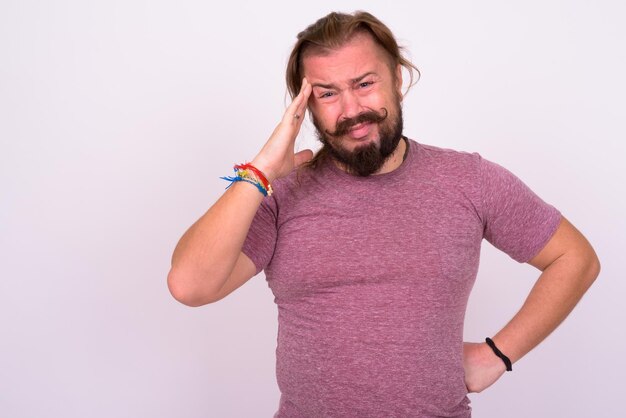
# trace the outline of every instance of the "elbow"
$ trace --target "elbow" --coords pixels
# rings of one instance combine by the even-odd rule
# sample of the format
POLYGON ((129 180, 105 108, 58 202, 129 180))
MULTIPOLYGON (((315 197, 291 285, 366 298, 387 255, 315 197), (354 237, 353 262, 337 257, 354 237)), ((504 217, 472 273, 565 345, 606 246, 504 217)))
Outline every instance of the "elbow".
POLYGON ((167 277, 167 284, 170 294, 179 302, 190 307, 199 307, 213 302, 217 300, 217 298, 212 298, 203 292, 200 286, 196 285, 197 281, 190 279, 190 276, 172 267, 167 277))
POLYGON ((585 292, 596 280, 600 273, 601 267, 600 262, 593 248, 589 245, 586 249, 578 254, 577 258, 578 262, 576 263, 578 270, 579 284, 585 292))
POLYGON ((189 286, 186 285, 185 282, 181 276, 176 270, 172 268, 169 273, 167 277, 167 284, 170 294, 179 302, 187 306, 193 307, 202 306, 198 304, 193 292, 190 291, 189 286))
POLYGON ((587 264, 587 276, 590 282, 590 286, 594 282, 599 275, 601 270, 601 265, 599 260, 597 256, 593 250, 591 256, 587 264))

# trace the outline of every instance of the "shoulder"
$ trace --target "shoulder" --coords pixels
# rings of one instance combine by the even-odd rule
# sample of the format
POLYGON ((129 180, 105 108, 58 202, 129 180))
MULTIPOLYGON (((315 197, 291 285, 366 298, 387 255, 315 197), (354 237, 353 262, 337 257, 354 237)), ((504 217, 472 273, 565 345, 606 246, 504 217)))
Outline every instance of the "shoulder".
POLYGON ((477 152, 473 152, 461 151, 422 144, 416 144, 419 163, 423 166, 431 169, 437 172, 441 175, 458 176, 461 178, 471 177, 482 182, 496 181, 520 181, 509 170, 499 164, 484 158, 477 152))
POLYGON ((413 150, 417 164, 420 169, 443 176, 459 176, 464 177, 468 176, 473 177, 479 175, 482 159, 479 153, 457 150, 419 143, 411 140, 411 146, 413 150))
POLYGON ((475 160, 480 157, 478 153, 452 149, 450 148, 445 148, 421 143, 411 140, 411 146, 415 146, 416 152, 420 158, 449 163, 450 162, 456 162, 467 163, 475 160))

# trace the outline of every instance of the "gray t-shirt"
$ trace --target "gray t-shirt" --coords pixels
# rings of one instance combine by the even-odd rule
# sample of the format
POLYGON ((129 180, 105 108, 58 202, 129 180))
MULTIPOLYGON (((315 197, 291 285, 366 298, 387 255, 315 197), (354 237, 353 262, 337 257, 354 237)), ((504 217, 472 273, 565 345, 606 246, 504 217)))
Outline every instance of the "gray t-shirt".
POLYGON ((467 417, 471 415, 462 362, 463 324, 467 301, 477 274, 481 242, 484 238, 519 262, 526 262, 538 253, 557 229, 561 213, 537 197, 527 186, 505 169, 474 154, 445 150, 411 141, 406 160, 394 172, 362 178, 349 175, 328 161, 315 171, 304 169, 274 183, 275 194, 262 202, 242 250, 265 274, 278 306, 277 379, 282 396, 276 417, 467 417))

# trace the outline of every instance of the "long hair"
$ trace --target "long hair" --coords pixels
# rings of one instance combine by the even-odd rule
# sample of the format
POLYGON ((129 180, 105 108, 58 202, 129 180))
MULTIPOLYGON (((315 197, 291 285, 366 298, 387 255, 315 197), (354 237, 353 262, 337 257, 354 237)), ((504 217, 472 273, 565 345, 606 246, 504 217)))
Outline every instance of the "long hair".
MULTIPOLYGON (((287 88, 292 99, 299 93, 303 76, 302 64, 304 57, 308 54, 323 54, 329 50, 339 48, 349 41, 356 33, 367 33, 372 36, 373 40, 386 51, 389 59, 388 63, 392 74, 396 74, 395 70, 399 64, 406 69, 410 78, 406 93, 415 83, 414 71, 419 79, 420 72, 416 66, 403 56, 402 51, 390 29, 378 19, 369 13, 362 11, 358 11, 352 14, 333 12, 321 18, 297 35, 297 40, 292 50, 287 64, 286 75, 287 88)), ((306 166, 314 168, 318 166, 319 162, 329 154, 325 145, 306 166)))

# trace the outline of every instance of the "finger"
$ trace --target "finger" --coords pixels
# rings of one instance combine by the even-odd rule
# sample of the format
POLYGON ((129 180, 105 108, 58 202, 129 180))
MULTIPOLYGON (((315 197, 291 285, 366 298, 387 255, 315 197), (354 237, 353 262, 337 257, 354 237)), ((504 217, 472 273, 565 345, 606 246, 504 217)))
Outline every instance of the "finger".
POLYGON ((312 92, 312 88, 306 79, 303 79, 303 86, 298 96, 302 95, 302 99, 299 103, 295 111, 294 118, 297 114, 299 117, 300 121, 301 123, 307 108, 309 98, 312 92))
POLYGON ((306 149, 301 151, 300 151, 294 155, 294 166, 297 167, 309 161, 313 158, 313 153, 310 149, 306 149))
POLYGON ((302 88, 300 95, 302 96, 300 101, 299 99, 297 105, 293 113, 293 117, 292 121, 294 125, 295 125, 299 128, 304 120, 304 118, 307 108, 308 98, 311 93, 311 87, 307 84, 302 88))
POLYGON ((301 123, 306 109, 308 98, 311 93, 311 87, 306 79, 303 79, 302 85, 299 94, 295 97, 291 103, 287 108, 283 117, 283 122, 296 122, 301 123))

